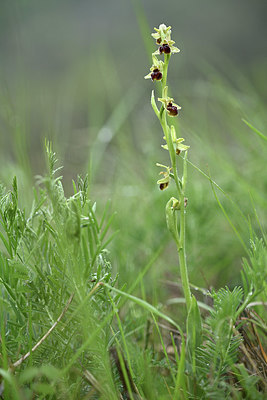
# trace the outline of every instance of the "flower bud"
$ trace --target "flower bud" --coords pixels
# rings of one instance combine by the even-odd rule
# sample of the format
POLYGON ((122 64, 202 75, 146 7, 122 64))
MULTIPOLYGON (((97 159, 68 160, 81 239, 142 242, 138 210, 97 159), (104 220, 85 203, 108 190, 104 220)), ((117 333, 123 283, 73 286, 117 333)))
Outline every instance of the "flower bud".
POLYGON ((179 209, 179 201, 173 197, 167 202, 165 210, 166 216, 166 221, 168 229, 173 236, 176 241, 179 242, 179 237, 177 229, 177 219, 175 211, 179 209))

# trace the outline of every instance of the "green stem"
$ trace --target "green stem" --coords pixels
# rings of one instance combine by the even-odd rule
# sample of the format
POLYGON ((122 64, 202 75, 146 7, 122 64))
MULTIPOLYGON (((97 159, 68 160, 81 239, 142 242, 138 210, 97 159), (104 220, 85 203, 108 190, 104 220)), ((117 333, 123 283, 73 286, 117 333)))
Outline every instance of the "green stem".
POLYGON ((170 58, 170 54, 164 54, 164 63, 163 70, 162 87, 162 92, 164 88, 166 86, 167 78, 168 66, 170 58))
MULTIPOLYGON (((159 117, 166 140, 168 147, 172 166, 174 179, 177 191, 180 204, 180 231, 179 240, 176 240, 176 244, 179 258, 181 279, 186 303, 187 310, 189 311, 191 304, 191 293, 189 283, 187 267, 186 261, 185 242, 185 191, 187 180, 187 152, 184 158, 183 169, 183 173, 182 186, 180 185, 178 174, 176 162, 176 155, 171 138, 170 129, 167 122, 166 110, 165 110, 163 104, 162 106, 159 117)), ((167 81, 167 76, 168 66, 170 55, 165 55, 165 60, 163 69, 162 90, 162 98, 163 96, 163 91, 166 85, 167 81)))
POLYGON ((181 277, 185 296, 186 300, 187 309, 189 310, 191 303, 191 294, 188 276, 187 264, 186 262, 185 239, 185 218, 186 214, 185 207, 185 191, 187 180, 187 151, 185 154, 183 166, 182 194, 180 201, 180 239, 181 247, 183 247, 178 250, 179 254, 180 264, 181 277))
POLYGON ((180 233, 179 242, 176 242, 179 257, 181 278, 184 293, 186 301, 186 305, 188 312, 191 304, 191 292, 189 283, 187 266, 186 262, 185 241, 185 199, 186 177, 187 177, 186 170, 186 156, 185 158, 183 172, 183 178, 182 189, 179 182, 179 180, 176 165, 176 159, 174 163, 172 160, 172 165, 174 177, 180 203, 180 233))

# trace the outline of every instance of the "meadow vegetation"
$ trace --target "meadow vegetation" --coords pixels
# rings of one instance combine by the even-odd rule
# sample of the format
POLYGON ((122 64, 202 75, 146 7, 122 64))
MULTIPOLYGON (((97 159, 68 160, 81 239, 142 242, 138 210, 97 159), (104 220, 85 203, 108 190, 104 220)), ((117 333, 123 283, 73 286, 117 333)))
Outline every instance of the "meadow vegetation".
MULTIPOLYGON (((125 91, 112 79, 106 82, 108 118, 104 124, 97 100, 89 104, 95 119, 102 128, 95 133, 92 127, 88 147, 69 143, 69 150, 58 134, 44 143, 46 166, 38 176, 32 172, 31 162, 34 158, 27 147, 27 135, 22 122, 3 91, 1 115, 0 228, 0 282, 1 286, 0 397, 6 400, 53 399, 264 399, 266 395, 267 357, 265 352, 266 344, 267 261, 265 223, 267 178, 264 172, 266 149, 266 117, 264 100, 266 93, 259 91, 260 84, 254 77, 254 84, 229 63, 229 76, 207 64, 199 67, 199 77, 192 86, 188 79, 182 79, 170 65, 169 93, 165 89, 169 52, 157 56, 166 63, 153 66, 163 74, 162 92, 160 82, 145 82, 148 87, 155 90, 152 105, 159 120, 155 117, 149 103, 149 93, 140 85, 132 85, 125 91), (66 164, 66 176, 60 162, 73 149, 73 155, 80 151, 83 167, 76 178, 66 164), (176 98, 177 92, 182 108, 177 118, 167 117, 168 96, 176 98), (182 136, 189 148, 170 148, 182 136), (182 212, 186 220, 185 238, 180 228, 182 212), (7 147, 12 147, 12 162, 7 154, 7 147), (156 163, 163 164, 161 176, 156 163), (187 253, 177 258, 182 247, 187 253), (176 161, 180 175, 175 175, 176 161), (163 125, 165 140, 159 122, 163 125), (166 144, 168 152, 160 147, 166 144), (165 211, 167 205, 167 226, 165 211)), ((108 74, 116 79, 116 68, 109 63, 108 74)), ((171 64, 177 65, 183 55, 171 58, 171 64)))

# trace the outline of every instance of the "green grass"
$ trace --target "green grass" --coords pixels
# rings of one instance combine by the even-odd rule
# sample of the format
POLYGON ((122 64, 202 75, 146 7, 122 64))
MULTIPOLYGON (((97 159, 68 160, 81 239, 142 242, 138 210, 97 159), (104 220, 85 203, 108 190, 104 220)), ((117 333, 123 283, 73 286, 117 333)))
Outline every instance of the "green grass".
MULTIPOLYGON (((230 64, 227 74, 207 65, 200 66, 198 80, 192 81, 186 76, 181 80, 178 73, 172 83, 172 93, 179 93, 182 112, 176 128, 190 145, 187 194, 188 200, 186 241, 188 270, 193 298, 191 311, 187 313, 181 287, 176 250, 166 226, 165 204, 173 194, 172 187, 162 193, 157 187, 158 169, 155 165, 159 160, 167 163, 167 156, 161 148, 162 134, 149 108, 149 89, 127 83, 127 90, 123 79, 116 78, 116 62, 109 53, 108 72, 103 61, 108 53, 107 48, 105 55, 97 54, 96 59, 107 79, 102 82, 107 94, 102 100, 96 85, 76 92, 77 71, 70 76, 62 93, 69 92, 71 97, 78 96, 77 104, 83 104, 92 118, 86 130, 71 134, 71 120, 67 112, 57 115, 48 110, 46 124, 57 133, 51 134, 60 162, 56 163, 56 157, 50 143, 46 142, 46 154, 40 162, 38 146, 30 152, 32 142, 24 123, 13 125, 14 117, 27 122, 24 106, 25 96, 17 97, 18 106, 13 111, 5 94, 1 95, 5 101, 5 112, 1 108, 1 133, 0 252, 1 315, 0 392, 4 399, 109 399, 126 398, 159 399, 264 398, 264 358, 260 345, 265 346, 266 322, 266 279, 265 215, 267 178, 264 173, 266 145, 266 120, 264 99, 252 83, 230 64), (48 160, 45 172, 34 178, 38 171, 45 171, 44 160, 48 160), (57 126, 68 133, 61 138, 57 126), (66 168, 62 171, 56 169, 63 162, 66 168), (254 352, 249 353, 248 342, 254 352), (252 302, 257 305, 246 308, 252 302)), ((95 65, 88 60, 88 71, 94 71, 95 65)))

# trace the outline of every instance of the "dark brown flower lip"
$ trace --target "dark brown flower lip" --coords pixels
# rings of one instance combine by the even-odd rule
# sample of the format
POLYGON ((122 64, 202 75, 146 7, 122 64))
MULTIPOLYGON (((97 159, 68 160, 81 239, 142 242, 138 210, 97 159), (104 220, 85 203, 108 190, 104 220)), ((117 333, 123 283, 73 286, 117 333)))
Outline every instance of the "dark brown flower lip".
POLYGON ((168 182, 164 182, 166 183, 161 183, 159 186, 160 190, 163 190, 167 188, 168 186, 168 182))
POLYGON ((170 102, 169 102, 166 108, 169 114, 169 115, 174 116, 178 115, 178 110, 177 106, 175 106, 170 102))
POLYGON ((151 74, 151 77, 152 81, 157 80, 161 80, 162 78, 162 73, 160 72, 158 68, 155 68, 151 74))
POLYGON ((169 54, 171 53, 171 49, 169 45, 165 43, 164 45, 163 43, 163 45, 159 47, 159 53, 162 54, 162 53, 169 54))

